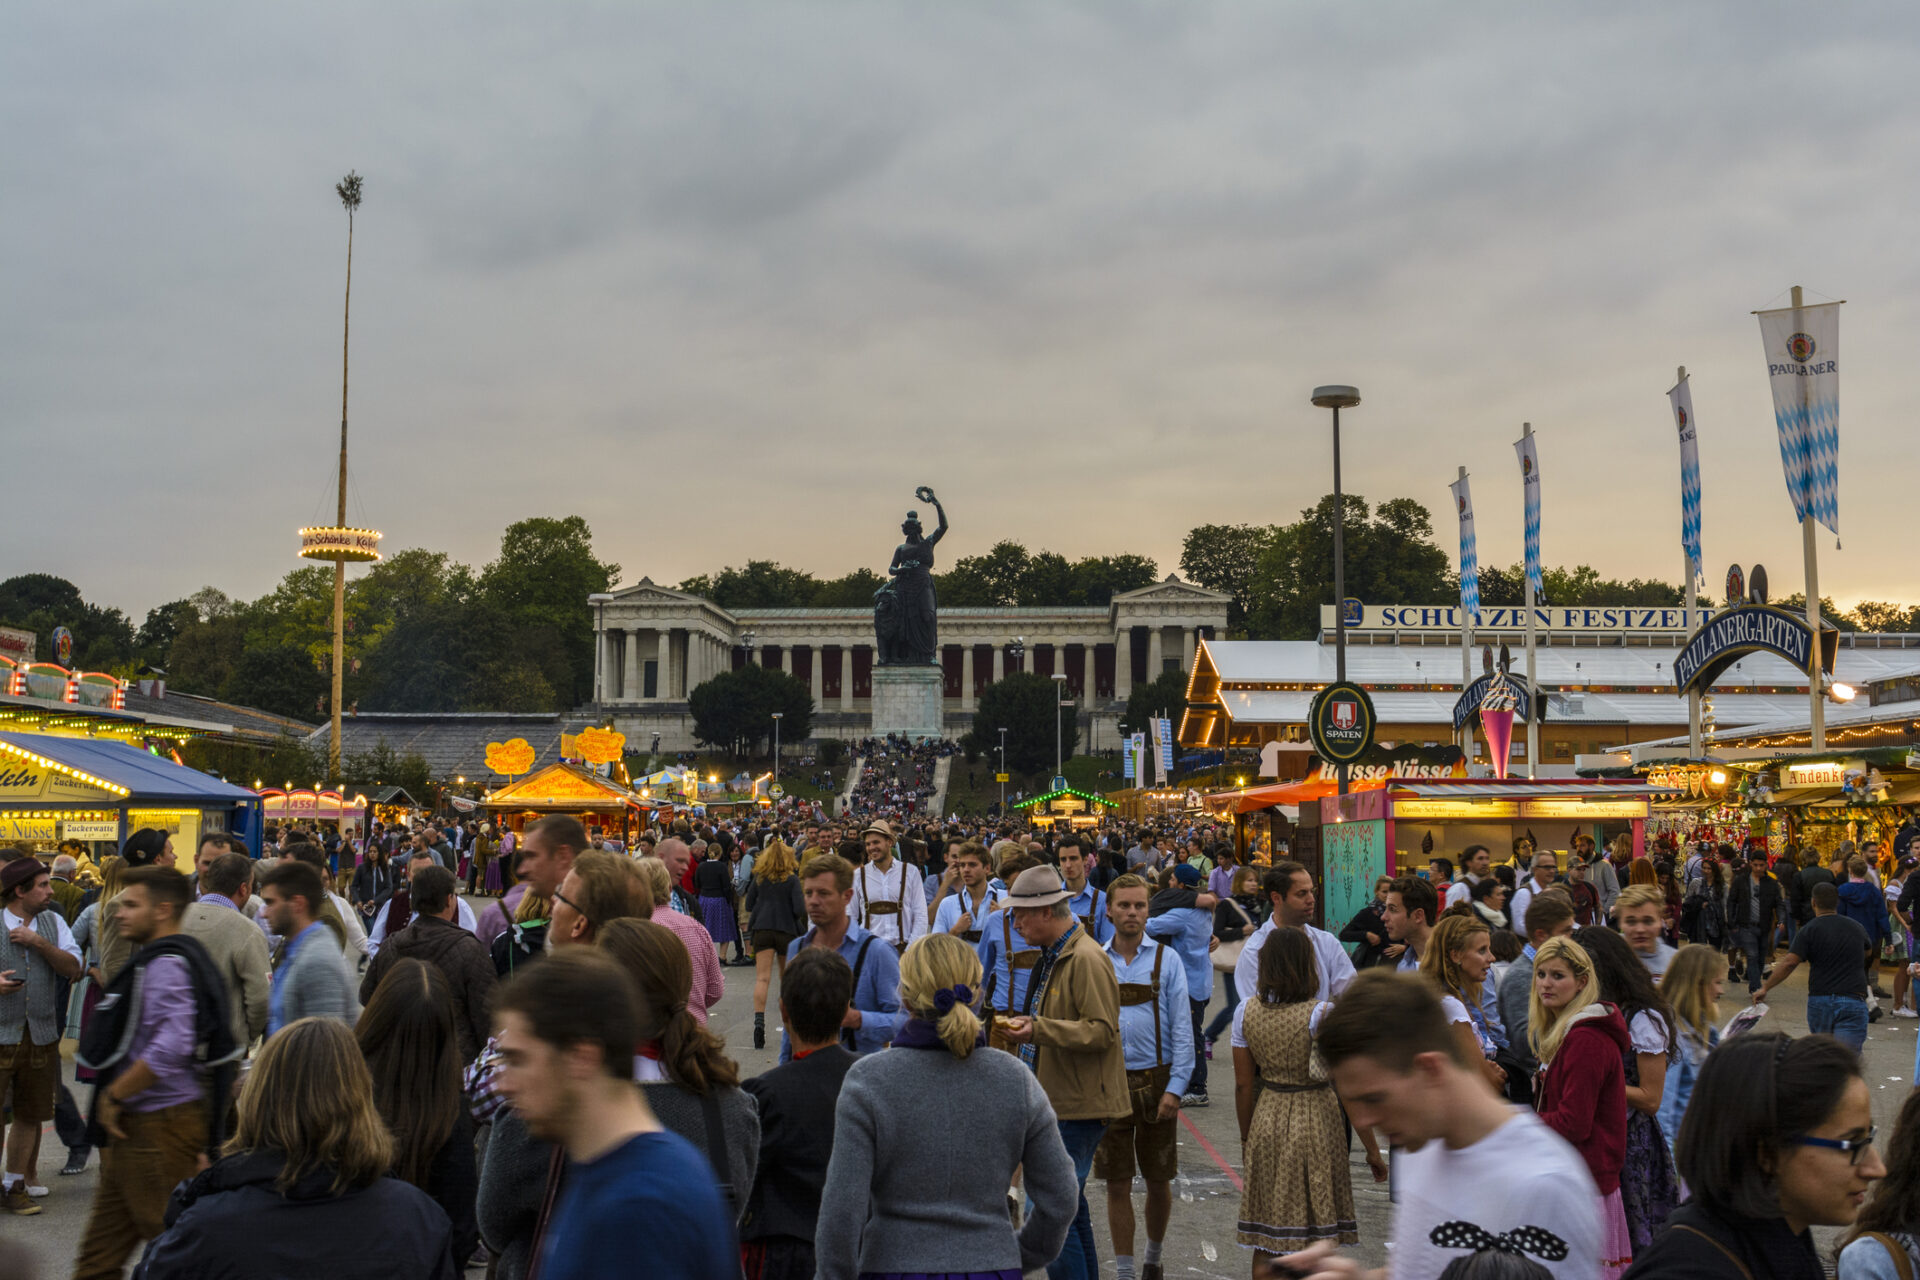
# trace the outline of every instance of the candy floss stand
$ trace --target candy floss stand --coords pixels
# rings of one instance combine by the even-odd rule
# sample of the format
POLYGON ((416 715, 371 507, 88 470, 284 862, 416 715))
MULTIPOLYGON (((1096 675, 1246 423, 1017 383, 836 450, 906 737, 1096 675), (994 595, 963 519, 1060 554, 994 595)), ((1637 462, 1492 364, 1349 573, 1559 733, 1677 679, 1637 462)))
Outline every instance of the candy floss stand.
POLYGON ((1381 875, 1415 874, 1426 869, 1428 858, 1445 857, 1459 867, 1465 847, 1486 844, 1498 862, 1510 857, 1514 838, 1533 832, 1542 850, 1554 850, 1564 859, 1574 833, 1590 834, 1602 846, 1609 831, 1631 830, 1635 857, 1644 854, 1645 825, 1654 800, 1679 793, 1638 780, 1536 779, 1444 779, 1396 780, 1383 789, 1321 798, 1320 848, 1325 882, 1326 920, 1344 923, 1371 899, 1374 881, 1381 875))

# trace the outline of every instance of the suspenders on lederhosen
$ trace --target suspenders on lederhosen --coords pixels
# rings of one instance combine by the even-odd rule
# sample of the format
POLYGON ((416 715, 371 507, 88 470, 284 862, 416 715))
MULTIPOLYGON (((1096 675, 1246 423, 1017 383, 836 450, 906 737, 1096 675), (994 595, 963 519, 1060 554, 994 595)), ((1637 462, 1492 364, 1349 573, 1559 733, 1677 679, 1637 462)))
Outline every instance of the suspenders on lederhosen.
MULTIPOLYGON (((863 902, 861 925, 872 932, 871 918, 875 915, 892 915, 898 918, 902 912, 902 901, 874 902, 868 894, 866 884, 866 873, 869 864, 862 863, 859 871, 863 902)), ((899 949, 904 947, 906 931, 902 923, 900 940, 892 945, 899 949)), ((904 899, 904 888, 906 881, 905 863, 902 863, 902 891, 900 897, 904 899)), ((886 887, 883 872, 883 889, 886 887)))
POLYGON ((1159 1003, 1161 965, 1167 948, 1165 944, 1157 944, 1149 984, 1119 983, 1119 1005, 1127 1007, 1151 1003, 1153 1012, 1156 1066, 1162 1065, 1163 1054, 1162 1024, 1159 1003))
MULTIPOLYGON (((1095 925, 1095 921, 1099 911, 1102 894, 1098 888, 1089 885, 1092 889, 1093 896, 1089 914, 1078 917, 1083 928, 1087 930, 1088 936, 1097 939, 1098 931, 1095 925)), ((1158 961, 1156 959, 1156 974, 1158 961)))
MULTIPOLYGON (((983 936, 983 928, 977 928, 961 932, 961 937, 970 944, 977 944, 983 936)), ((992 909, 992 891, 989 886, 981 910, 979 923, 984 924, 984 915, 992 909)), ((972 914, 963 885, 959 895, 965 909, 962 914, 972 914)))
MULTIPOLYGON (((1015 970, 1031 970, 1037 965, 1040 953, 1036 947, 1017 952, 1012 948, 1011 907, 1003 907, 1003 945, 1009 976, 1009 988, 1004 1001, 1008 1007, 1000 1012, 1012 1013, 1012 979, 1015 970)), ((1017 1046, 1001 1034, 995 1024, 994 1012, 990 1009, 986 1012, 990 1046, 1010 1052, 1016 1051, 1017 1046)), ((1030 981, 1020 1011, 1023 1015, 1030 1013, 1033 991, 1030 981)))

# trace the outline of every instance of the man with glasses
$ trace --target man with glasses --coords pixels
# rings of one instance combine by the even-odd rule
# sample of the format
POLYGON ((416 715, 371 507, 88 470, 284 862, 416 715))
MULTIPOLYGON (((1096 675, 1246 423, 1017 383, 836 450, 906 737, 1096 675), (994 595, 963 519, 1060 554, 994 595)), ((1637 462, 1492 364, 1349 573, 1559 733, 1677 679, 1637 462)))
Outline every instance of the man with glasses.
POLYGON ((1509 918, 1524 921, 1527 908, 1535 894, 1553 885, 1558 875, 1557 857, 1552 850, 1542 850, 1532 854, 1530 876, 1519 884, 1513 896, 1509 918))

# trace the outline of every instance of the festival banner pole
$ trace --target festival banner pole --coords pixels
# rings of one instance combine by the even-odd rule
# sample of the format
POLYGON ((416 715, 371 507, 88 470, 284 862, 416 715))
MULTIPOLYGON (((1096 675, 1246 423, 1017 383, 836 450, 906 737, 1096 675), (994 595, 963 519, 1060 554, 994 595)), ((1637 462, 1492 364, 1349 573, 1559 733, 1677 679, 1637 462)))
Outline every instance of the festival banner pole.
POLYGON ((1538 697, 1535 665, 1537 596, 1544 595, 1540 549, 1541 509, 1539 468, 1536 445, 1530 423, 1523 423, 1523 437, 1515 445, 1522 469, 1525 504, 1525 649, 1527 713, 1526 718, 1527 776, 1531 779, 1538 776, 1540 701, 1538 697))
POLYGON ((1762 330, 1786 483, 1802 526, 1807 621, 1813 636, 1808 665, 1811 749, 1825 750, 1822 624, 1818 577, 1815 523, 1838 533, 1837 470, 1837 356, 1838 302, 1805 307, 1801 285, 1791 287, 1789 308, 1757 312, 1762 330))
MULTIPOLYGON (((1450 487, 1459 521, 1460 549, 1462 696, 1473 682, 1471 660, 1475 619, 1480 605, 1477 560, 1477 543, 1467 470, 1460 465, 1456 483, 1450 487)), ((1463 753, 1469 752, 1472 745, 1471 718, 1457 737, 1463 753)))
MULTIPOLYGON (((1674 414, 1681 450, 1682 533, 1685 588, 1684 595, 1686 626, 1691 633, 1697 606, 1697 585, 1702 574, 1700 505, 1701 493, 1697 449, 1697 431, 1686 368, 1679 365, 1676 375, 1676 383, 1669 393, 1670 405, 1674 414)), ((1689 757, 1698 761, 1704 754, 1701 692, 1695 687, 1688 692, 1689 757)))

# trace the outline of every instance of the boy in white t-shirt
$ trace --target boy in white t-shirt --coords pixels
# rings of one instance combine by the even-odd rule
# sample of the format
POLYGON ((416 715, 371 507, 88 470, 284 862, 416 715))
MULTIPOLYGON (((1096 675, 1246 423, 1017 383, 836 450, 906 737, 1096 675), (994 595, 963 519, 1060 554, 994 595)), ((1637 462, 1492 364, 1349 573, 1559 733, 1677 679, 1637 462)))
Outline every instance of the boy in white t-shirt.
POLYGON ((1503 1242, 1547 1268, 1559 1280, 1599 1280, 1602 1236, 1599 1195, 1581 1156, 1530 1112, 1509 1105, 1495 1093, 1476 1063, 1465 1061, 1433 991, 1418 978, 1377 969, 1362 972, 1321 1021, 1316 1041, 1351 1121, 1402 1150, 1394 1168, 1397 1200, 1389 1267, 1371 1272, 1322 1243, 1284 1260, 1288 1273, 1332 1280, 1411 1280, 1437 1276, 1453 1258, 1503 1242))

